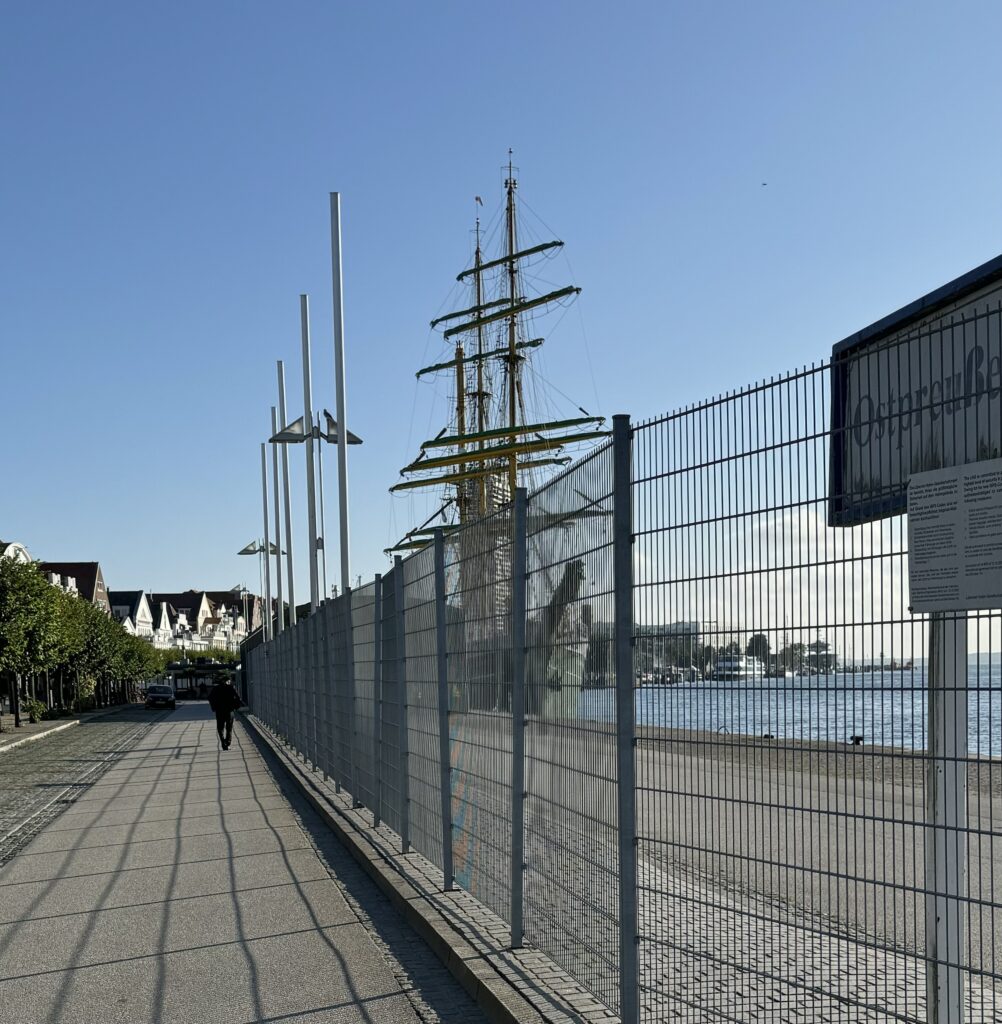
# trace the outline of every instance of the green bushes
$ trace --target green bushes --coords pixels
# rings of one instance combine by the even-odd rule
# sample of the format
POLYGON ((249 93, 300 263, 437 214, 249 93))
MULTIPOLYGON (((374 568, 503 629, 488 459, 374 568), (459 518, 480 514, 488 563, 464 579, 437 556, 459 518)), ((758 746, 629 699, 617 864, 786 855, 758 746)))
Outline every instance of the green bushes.
POLYGON ((46 706, 42 701, 35 699, 29 699, 22 702, 24 709, 28 716, 29 722, 36 723, 41 721, 47 710, 46 706))

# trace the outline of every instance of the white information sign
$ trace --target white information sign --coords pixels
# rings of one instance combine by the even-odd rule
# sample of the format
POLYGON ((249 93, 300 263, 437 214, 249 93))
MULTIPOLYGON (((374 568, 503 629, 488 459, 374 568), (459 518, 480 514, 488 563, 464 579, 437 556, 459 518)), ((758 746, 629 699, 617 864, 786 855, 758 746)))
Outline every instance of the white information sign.
POLYGON ((928 612, 1002 608, 1002 458, 944 469, 912 474, 907 490, 910 604, 912 612, 928 612))

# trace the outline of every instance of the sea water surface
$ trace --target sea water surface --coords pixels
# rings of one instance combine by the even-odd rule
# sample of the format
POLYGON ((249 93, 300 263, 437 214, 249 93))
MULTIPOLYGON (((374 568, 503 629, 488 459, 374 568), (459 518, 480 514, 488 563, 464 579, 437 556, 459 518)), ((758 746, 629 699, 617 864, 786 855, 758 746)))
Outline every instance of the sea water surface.
MULTIPOLYGON (((920 664, 909 670, 827 674, 819 676, 745 681, 704 681, 666 686, 644 686, 635 691, 637 723, 641 725, 783 739, 813 740, 846 743, 858 735, 864 744, 922 750, 926 748, 927 706, 927 668, 920 664)), ((970 660, 967 678, 968 750, 972 754, 1002 758, 1002 662, 982 656, 970 660)), ((614 693, 609 689, 582 692, 580 710, 582 718, 607 721, 614 717, 614 693)))

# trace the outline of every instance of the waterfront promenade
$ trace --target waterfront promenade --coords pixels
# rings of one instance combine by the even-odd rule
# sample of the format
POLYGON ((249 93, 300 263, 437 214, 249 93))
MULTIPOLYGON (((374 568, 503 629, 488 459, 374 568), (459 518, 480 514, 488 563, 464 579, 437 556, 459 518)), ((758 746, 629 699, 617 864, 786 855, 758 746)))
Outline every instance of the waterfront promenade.
POLYGON ((0 754, 0 1004, 1 1024, 233 1022, 460 1022, 474 1024, 485 1019, 473 1001, 364 874, 264 750, 238 725, 231 750, 220 752, 207 706, 191 703, 168 715, 129 710, 0 754))

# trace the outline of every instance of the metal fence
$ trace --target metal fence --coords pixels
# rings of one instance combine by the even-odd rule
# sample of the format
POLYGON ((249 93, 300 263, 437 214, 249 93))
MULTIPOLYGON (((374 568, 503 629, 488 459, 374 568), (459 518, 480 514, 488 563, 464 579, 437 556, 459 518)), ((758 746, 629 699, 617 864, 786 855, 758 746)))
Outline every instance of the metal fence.
MULTIPOLYGON (((1002 612, 995 610, 928 616, 909 611, 907 519, 902 504, 857 473, 849 490, 833 490, 832 457, 844 430, 875 431, 880 412, 832 428, 834 365, 825 363, 632 427, 618 416, 612 442, 492 518, 444 535, 365 587, 322 605, 318 613, 246 654, 251 706, 258 717, 413 847, 441 869, 444 888, 465 888, 509 923, 512 944, 533 943, 628 1021, 805 1021, 1002 1022, 1002 612), (857 517, 862 486, 885 514, 857 517)), ((956 430, 965 399, 928 386, 929 367, 914 366, 899 393, 921 394, 956 430)), ((1002 402, 989 374, 985 458, 997 458, 1002 429, 1002 402)), ((917 405, 898 412, 918 430, 917 405)), ((987 365, 1000 358, 997 323, 987 365)), ((877 449, 876 459, 901 458, 893 446, 877 449)))

